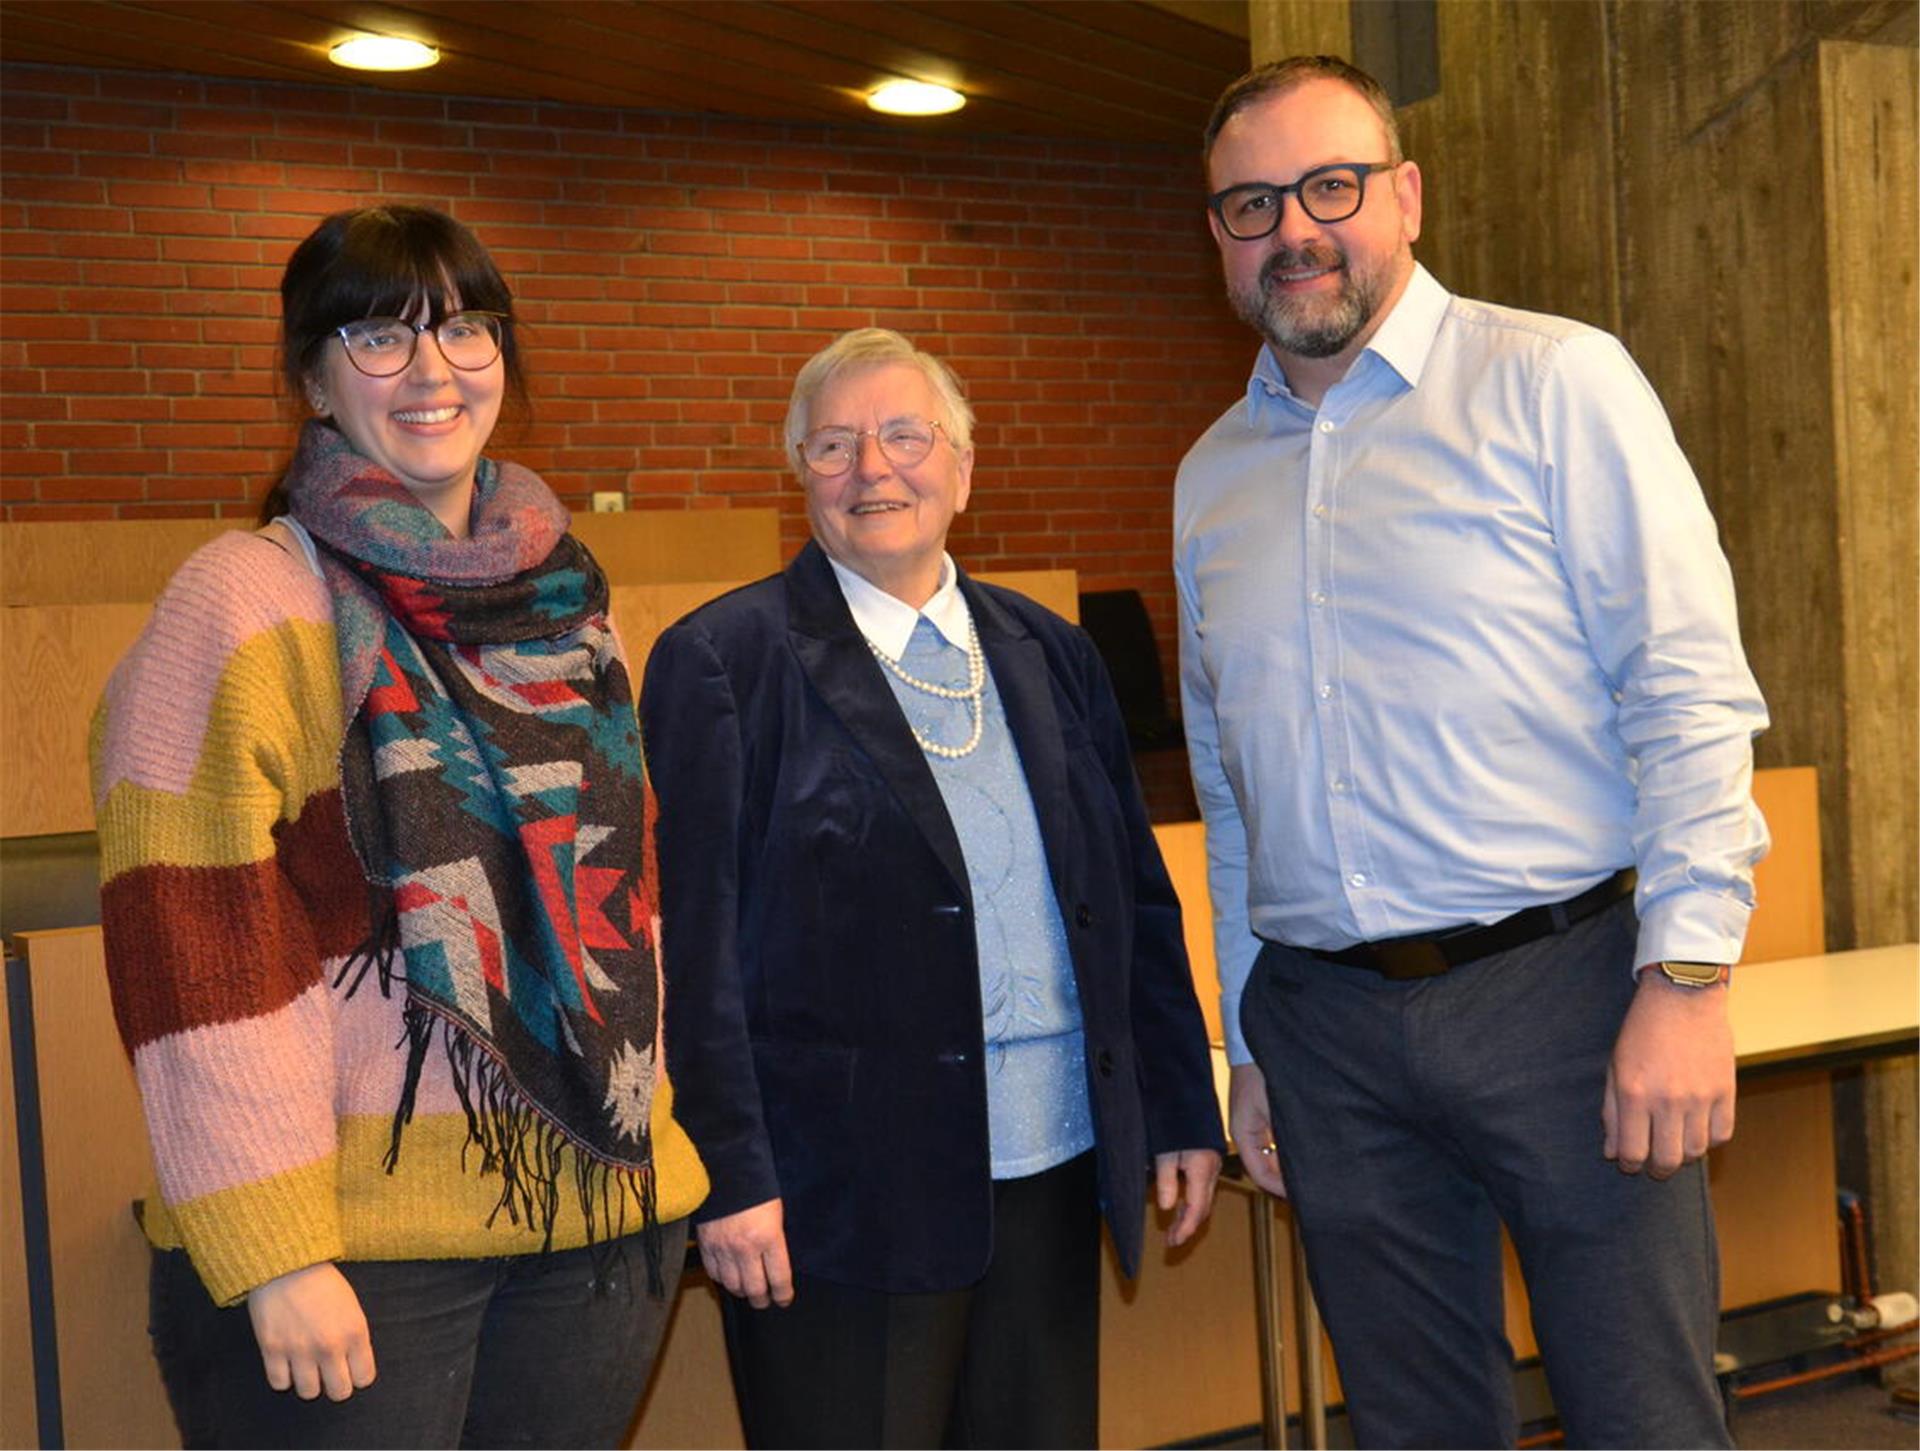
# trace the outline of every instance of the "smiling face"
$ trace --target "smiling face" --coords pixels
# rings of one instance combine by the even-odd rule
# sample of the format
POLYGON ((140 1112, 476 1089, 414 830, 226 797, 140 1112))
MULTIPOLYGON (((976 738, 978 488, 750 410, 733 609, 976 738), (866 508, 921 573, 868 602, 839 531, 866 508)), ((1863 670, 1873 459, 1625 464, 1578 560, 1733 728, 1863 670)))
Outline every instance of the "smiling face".
MULTIPOLYGON (((1274 233, 1253 241, 1235 240, 1208 214, 1221 255, 1229 296, 1239 316, 1266 337, 1297 390, 1304 380, 1321 391, 1343 375, 1403 291, 1414 266, 1410 246, 1418 236, 1421 216, 1420 176, 1411 161, 1367 178, 1364 204, 1352 218, 1329 225, 1312 221, 1290 195, 1274 233)), ((1378 116, 1364 97, 1340 80, 1312 79, 1238 110, 1221 129, 1208 159, 1211 192, 1250 182, 1290 185, 1308 171, 1335 162, 1368 163, 1388 161, 1388 143, 1378 116)))
POLYGON ((973 450, 953 446, 937 392, 919 367, 901 362, 851 371, 831 380, 813 398, 807 412, 807 431, 833 426, 860 432, 855 460, 847 471, 827 478, 809 470, 804 477, 808 514, 815 540, 834 560, 917 609, 938 587, 942 555, 951 521, 968 503, 973 450), (916 465, 900 466, 886 458, 874 433, 908 416, 939 423, 932 451, 916 465))
MULTIPOLYGON (((317 413, 329 415, 358 452, 393 475, 458 538, 467 536, 477 461, 499 418, 506 382, 505 365, 501 357, 476 372, 448 365, 431 330, 418 337, 412 361, 400 373, 386 377, 370 377, 355 368, 338 336, 326 343, 317 367, 309 377, 309 397, 317 413)), ((427 319, 423 301, 410 310, 406 320, 417 323, 427 319)), ((458 299, 448 299, 448 311, 458 310, 458 299)))

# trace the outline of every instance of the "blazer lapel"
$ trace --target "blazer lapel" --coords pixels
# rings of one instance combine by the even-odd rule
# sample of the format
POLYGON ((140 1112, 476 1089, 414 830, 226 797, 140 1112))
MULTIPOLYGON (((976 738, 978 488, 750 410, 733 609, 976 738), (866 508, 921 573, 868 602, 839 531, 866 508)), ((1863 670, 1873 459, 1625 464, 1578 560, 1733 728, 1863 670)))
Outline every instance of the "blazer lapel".
POLYGON ((810 683, 876 767, 962 893, 970 891, 965 861, 939 788, 884 675, 850 613, 824 552, 811 541, 786 569, 790 642, 810 683))
POLYGON ((1046 850, 1057 899, 1066 907, 1060 864, 1071 849, 1064 733, 1055 704, 1044 648, 1012 615, 986 594, 962 570, 959 582, 973 616, 1017 749, 1046 850))

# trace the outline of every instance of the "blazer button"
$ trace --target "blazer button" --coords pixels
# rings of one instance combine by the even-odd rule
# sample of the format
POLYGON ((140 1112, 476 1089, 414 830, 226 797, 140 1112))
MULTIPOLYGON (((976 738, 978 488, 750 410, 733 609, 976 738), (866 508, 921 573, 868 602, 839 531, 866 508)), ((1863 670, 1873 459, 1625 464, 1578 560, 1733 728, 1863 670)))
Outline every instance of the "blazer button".
POLYGON ((1096 1053, 1096 1070, 1101 1077, 1111 1077, 1113 1073, 1113 1057, 1110 1049, 1102 1048, 1096 1053))
POLYGON ((1082 902, 1075 908, 1075 921, 1077 926, 1083 929, 1089 928, 1092 924, 1093 918, 1090 908, 1086 903, 1082 902))

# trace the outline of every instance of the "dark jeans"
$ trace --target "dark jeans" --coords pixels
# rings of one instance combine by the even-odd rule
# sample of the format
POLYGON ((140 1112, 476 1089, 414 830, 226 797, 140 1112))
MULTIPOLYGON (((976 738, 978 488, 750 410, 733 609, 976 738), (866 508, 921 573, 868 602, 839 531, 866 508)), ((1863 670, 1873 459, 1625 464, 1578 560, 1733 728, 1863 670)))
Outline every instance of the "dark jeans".
POLYGON ((183 1251, 155 1251, 150 1282, 150 1330, 161 1372, 186 1447, 616 1447, 621 1443, 645 1385, 671 1306, 684 1255, 686 1221, 663 1227, 665 1296, 647 1295, 644 1251, 636 1237, 624 1242, 607 1284, 596 1292, 589 1249, 479 1260, 341 1263, 369 1321, 378 1379, 343 1402, 307 1401, 269 1388, 245 1304, 224 1310, 214 1306, 183 1251))
POLYGON ((1311 1281, 1334 1344, 1359 1446, 1509 1446, 1517 1434, 1510 1347, 1504 1332, 1499 1225, 1504 1220, 1519 1253, 1548 1380, 1571 1445, 1721 1447, 1731 1445, 1712 1368, 1718 1306, 1718 1260, 1703 1163, 1661 1182, 1624 1174, 1602 1157, 1601 1094, 1613 1044, 1634 990, 1630 972, 1636 923, 1629 901, 1556 935, 1422 981, 1396 982, 1269 945, 1261 952, 1242 1000, 1242 1029, 1266 1079, 1279 1155, 1305 1245, 1311 1281))
POLYGON ((1100 1224, 1093 1157, 1090 1152, 1036 1176, 994 1183, 994 1253, 985 1278, 973 1286, 945 1293, 895 1294, 844 1286, 799 1273, 791 1306, 759 1310, 721 1292, 729 1355, 749 1447, 1093 1447, 1097 1441, 1100 1224))

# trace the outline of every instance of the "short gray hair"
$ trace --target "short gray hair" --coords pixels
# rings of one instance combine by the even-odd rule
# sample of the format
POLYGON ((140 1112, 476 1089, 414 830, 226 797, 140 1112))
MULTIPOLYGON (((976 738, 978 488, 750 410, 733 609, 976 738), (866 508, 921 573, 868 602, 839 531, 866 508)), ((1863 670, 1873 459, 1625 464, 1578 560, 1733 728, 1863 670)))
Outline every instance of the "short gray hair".
POLYGON ((786 417, 784 433, 788 463, 804 481, 806 471, 797 449, 809 428, 812 403, 830 384, 847 375, 875 367, 900 364, 917 368, 926 378, 947 417, 939 420, 955 450, 970 448, 974 416, 959 380, 940 359, 917 348, 908 338, 892 330, 874 327, 846 332, 808 359, 796 376, 786 417))

